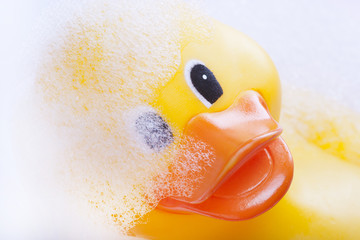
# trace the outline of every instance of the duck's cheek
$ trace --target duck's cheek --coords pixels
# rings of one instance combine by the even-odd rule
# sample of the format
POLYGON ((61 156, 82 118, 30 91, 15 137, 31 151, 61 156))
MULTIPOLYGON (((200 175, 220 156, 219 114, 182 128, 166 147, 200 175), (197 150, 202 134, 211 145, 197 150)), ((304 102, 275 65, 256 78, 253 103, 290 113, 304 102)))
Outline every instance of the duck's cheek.
POLYGON ((155 109, 149 106, 138 106, 125 114, 127 119, 127 133, 133 141, 137 142, 138 150, 143 152, 152 154, 153 153, 159 154, 167 148, 174 143, 175 139, 174 133, 171 127, 167 122, 163 116, 155 109))

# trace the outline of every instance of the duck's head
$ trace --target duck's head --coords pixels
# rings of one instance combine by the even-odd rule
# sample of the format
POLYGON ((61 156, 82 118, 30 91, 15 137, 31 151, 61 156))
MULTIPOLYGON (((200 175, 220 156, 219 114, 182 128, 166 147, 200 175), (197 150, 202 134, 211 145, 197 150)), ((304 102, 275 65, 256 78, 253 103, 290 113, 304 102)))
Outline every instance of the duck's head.
POLYGON ((75 185, 91 204, 109 214, 111 219, 131 225, 137 213, 144 214, 156 204, 158 210, 165 210, 175 216, 187 212, 228 220, 241 220, 251 218, 268 210, 282 198, 289 187, 293 172, 292 158, 280 135, 282 131, 277 122, 280 113, 281 93, 278 74, 270 58, 256 43, 241 33, 214 20, 196 18, 198 13, 169 0, 170 7, 163 9, 163 2, 153 7, 153 3, 143 2, 134 9, 134 5, 116 1, 104 5, 100 0, 98 5, 93 6, 72 21, 65 21, 57 38, 51 39, 50 48, 41 63, 37 81, 41 103, 55 125, 62 129, 61 134, 66 144, 54 144, 65 148, 58 151, 64 153, 64 159, 70 163, 70 173, 75 175, 70 185, 75 185), (149 201, 149 207, 138 207, 137 203, 149 201), (120 216, 133 216, 125 221, 120 216), (149 180, 150 184, 143 184, 144 180, 149 180), (208 26, 210 31, 201 31, 208 26), (200 33, 205 37, 196 37, 200 33))
MULTIPOLYGON (((147 140, 150 147, 164 148, 164 143, 172 144, 171 129, 179 129, 182 134, 182 138, 188 138, 205 143, 207 148, 213 153, 212 163, 202 167, 202 180, 196 184, 195 189, 190 196, 171 196, 162 200, 158 206, 159 209, 170 211, 174 214, 188 212, 229 220, 241 220, 251 218, 265 212, 277 203, 284 195, 288 189, 293 175, 293 165, 292 158, 283 140, 280 136, 282 130, 276 121, 279 117, 281 96, 280 84, 277 72, 270 58, 255 42, 239 32, 214 20, 213 36, 209 41, 200 43, 190 42, 181 49, 181 63, 175 75, 163 88, 159 89, 156 100, 151 104, 160 111, 162 117, 157 117, 164 128, 163 135, 159 132, 152 132, 151 127, 141 129, 148 129, 144 136, 147 140), (154 140, 151 136, 158 136, 161 140, 154 140)), ((181 161, 187 161, 194 154, 180 154, 181 161)))

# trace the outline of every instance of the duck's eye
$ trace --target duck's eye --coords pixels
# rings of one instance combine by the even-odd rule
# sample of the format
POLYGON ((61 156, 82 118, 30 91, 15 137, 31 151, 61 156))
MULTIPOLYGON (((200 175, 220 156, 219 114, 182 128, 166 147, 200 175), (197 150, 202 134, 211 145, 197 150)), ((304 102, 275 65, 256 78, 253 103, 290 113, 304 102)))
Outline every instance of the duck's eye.
POLYGON ((216 102, 222 95, 223 91, 219 83, 216 79, 214 75, 205 65, 205 64, 200 61, 196 60, 191 60, 186 64, 184 73, 187 84, 200 101, 208 108, 212 106, 212 104, 216 102))
POLYGON ((161 116, 154 112, 145 112, 137 118, 135 123, 136 131, 142 136, 144 141, 149 148, 158 152, 160 151, 169 145, 174 141, 174 137, 169 125, 165 122, 161 116))

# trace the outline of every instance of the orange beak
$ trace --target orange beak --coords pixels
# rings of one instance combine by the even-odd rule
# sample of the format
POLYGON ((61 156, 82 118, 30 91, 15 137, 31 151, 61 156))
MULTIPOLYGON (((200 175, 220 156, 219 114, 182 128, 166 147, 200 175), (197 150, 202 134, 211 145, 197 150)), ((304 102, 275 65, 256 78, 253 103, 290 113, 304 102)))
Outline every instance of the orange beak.
MULTIPOLYGON (((241 94, 229 108, 221 112, 200 114, 191 119, 188 123, 184 133, 184 139, 189 137, 197 141, 204 142, 213 153, 215 157, 214 162, 210 165, 205 164, 201 166, 203 170, 202 175, 203 181, 197 183, 191 196, 186 197, 174 196, 163 199, 158 207, 165 210, 179 212, 191 212, 222 219, 231 220, 239 220, 252 218, 268 210, 282 198, 289 188, 293 174, 293 164, 292 157, 285 143, 280 136, 282 130, 277 123, 271 116, 264 100, 256 91, 246 91, 241 94)), ((178 157, 185 162, 188 155, 178 157)))

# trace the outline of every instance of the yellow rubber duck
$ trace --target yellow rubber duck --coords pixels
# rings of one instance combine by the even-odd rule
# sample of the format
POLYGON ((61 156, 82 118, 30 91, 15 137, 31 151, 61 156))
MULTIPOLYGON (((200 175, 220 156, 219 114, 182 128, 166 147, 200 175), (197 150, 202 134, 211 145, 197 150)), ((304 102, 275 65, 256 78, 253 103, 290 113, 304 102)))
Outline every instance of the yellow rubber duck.
MULTIPOLYGON (((62 29, 69 29, 62 41, 56 41, 45 61, 37 80, 43 104, 57 126, 64 127, 69 150, 57 152, 68 153, 75 180, 84 184, 80 191, 96 210, 102 210, 117 222, 126 223, 121 215, 117 204, 122 203, 131 210, 137 207, 128 203, 148 196, 141 193, 132 198, 120 195, 121 181, 117 181, 123 174, 123 181, 136 175, 139 179, 147 167, 155 167, 149 162, 140 166, 141 162, 173 147, 175 141, 191 143, 185 151, 179 151, 176 157, 181 162, 192 161, 191 156, 200 156, 199 160, 187 174, 196 174, 187 178, 192 190, 190 194, 177 194, 173 192, 165 197, 129 231, 132 235, 150 239, 360 239, 360 170, 356 161, 359 157, 353 147, 348 148, 352 134, 348 135, 334 147, 323 143, 325 138, 338 130, 349 132, 335 124, 322 128, 309 137, 304 130, 311 132, 318 124, 301 118, 307 115, 302 100, 287 106, 299 91, 286 99, 283 114, 284 122, 279 125, 281 105, 281 88, 277 71, 269 56, 252 40, 240 32, 215 20, 211 20, 211 37, 200 40, 192 37, 192 28, 186 25, 188 30, 181 41, 151 28, 152 20, 163 27, 167 27, 172 18, 156 22, 156 17, 169 17, 168 10, 151 12, 141 4, 141 18, 131 5, 126 5, 124 0, 124 4, 106 5, 104 9, 96 5, 89 16, 62 29), (139 137, 135 143, 127 145, 132 139, 126 135, 128 121, 132 132, 139 137), (124 114, 140 103, 149 105, 136 114, 124 114), (152 18, 141 20, 142 25, 131 24, 130 20, 146 18, 150 13, 152 18), (283 123, 288 148, 281 136, 283 123), (138 145, 150 152, 137 152, 138 145), (157 43, 167 40, 168 45, 163 47, 157 43), (176 52, 180 41, 179 56, 170 51, 176 52), (169 67, 162 60, 175 63, 169 67), (201 161, 204 155, 212 161, 201 161), (125 12, 121 17, 117 16, 117 11, 125 12), (202 144, 200 148, 191 148, 198 143, 202 144), (123 164, 130 165, 122 171, 123 164), (179 58, 179 64, 171 60, 179 58), (158 84, 165 79, 165 84, 158 84)), ((170 160, 166 179, 155 176, 154 182, 170 181, 179 177, 170 160)), ((186 19, 190 25, 196 21, 186 19)), ((197 14, 188 14, 189 19, 197 14)), ((129 182, 137 186, 137 181, 129 182)), ((139 207, 138 212, 145 212, 139 207)), ((360 132, 354 128, 352 132, 360 132)))

